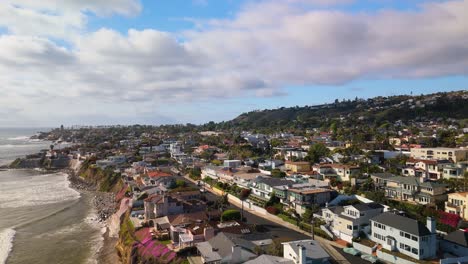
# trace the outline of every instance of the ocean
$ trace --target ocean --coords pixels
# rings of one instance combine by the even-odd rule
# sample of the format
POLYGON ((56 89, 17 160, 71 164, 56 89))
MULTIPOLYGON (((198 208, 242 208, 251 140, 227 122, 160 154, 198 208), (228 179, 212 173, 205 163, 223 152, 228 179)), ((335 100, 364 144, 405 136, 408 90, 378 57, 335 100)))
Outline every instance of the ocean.
MULTIPOLYGON (((0 264, 60 264, 97 263, 97 256, 103 240, 102 236, 103 226, 95 222, 96 217, 92 204, 91 194, 80 193, 70 188, 66 173, 45 173, 38 170, 6 170, 0 172, 0 264)), ((0 164, 7 164, 17 158, 29 154, 35 153, 50 146, 51 142, 38 141, 28 139, 39 129, 0 129, 0 164)))

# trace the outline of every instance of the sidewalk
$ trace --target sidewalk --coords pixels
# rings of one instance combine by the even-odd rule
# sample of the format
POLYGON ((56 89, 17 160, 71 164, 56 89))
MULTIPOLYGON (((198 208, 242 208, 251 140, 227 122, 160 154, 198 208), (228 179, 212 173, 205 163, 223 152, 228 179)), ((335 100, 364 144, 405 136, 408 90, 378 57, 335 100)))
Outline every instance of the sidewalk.
MULTIPOLYGON (((333 246, 340 248, 344 248, 344 246, 336 243, 332 241, 327 240, 321 237, 315 236, 315 239, 333 259, 339 263, 352 264, 347 260, 345 259, 341 253, 336 250, 333 246)), ((249 208, 244 207, 244 210, 257 216, 276 223, 283 226, 287 228, 306 235, 311 236, 311 233, 305 231, 294 225, 283 220, 276 216, 270 214, 267 216, 259 213, 249 208)), ((242 205, 231 199, 227 199, 230 203, 240 208, 242 205)), ((193 183, 197 184, 197 181, 192 180, 185 174, 184 178, 193 183)), ((209 191, 215 195, 219 196, 219 194, 215 192, 210 188, 205 189, 209 191)))

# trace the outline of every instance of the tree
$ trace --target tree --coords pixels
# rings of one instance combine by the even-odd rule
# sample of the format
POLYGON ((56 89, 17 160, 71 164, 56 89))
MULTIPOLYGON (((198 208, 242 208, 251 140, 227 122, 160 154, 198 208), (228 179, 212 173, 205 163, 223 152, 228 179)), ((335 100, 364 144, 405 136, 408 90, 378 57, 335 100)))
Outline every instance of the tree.
POLYGON ((322 143, 318 143, 311 146, 308 152, 307 160, 311 161, 309 162, 317 163, 319 162, 321 157, 324 157, 330 154, 330 150, 323 144, 322 143))
POLYGON ((190 169, 189 173, 189 177, 192 179, 196 180, 201 178, 201 169, 197 167, 190 169))
POLYGON ((465 171, 463 177, 464 191, 468 190, 467 189, 468 177, 468 171, 465 171))
POLYGON ((245 200, 249 197, 251 190, 249 189, 242 189, 240 193, 240 197, 239 197, 241 201, 242 205, 242 211, 241 218, 243 222, 244 219, 244 200, 245 200))
POLYGON ((186 186, 186 182, 183 180, 176 180, 176 185, 177 189, 179 187, 185 187, 186 186))
POLYGON ((282 178, 286 177, 286 173, 278 169, 273 169, 271 172, 271 176, 274 178, 282 178))

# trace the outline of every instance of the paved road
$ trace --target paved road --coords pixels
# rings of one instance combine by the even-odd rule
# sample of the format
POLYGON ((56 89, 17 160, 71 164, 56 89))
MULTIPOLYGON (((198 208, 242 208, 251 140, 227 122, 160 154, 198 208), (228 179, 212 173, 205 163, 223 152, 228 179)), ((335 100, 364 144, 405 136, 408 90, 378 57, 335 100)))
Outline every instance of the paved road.
MULTIPOLYGON (((298 232, 294 230, 289 229, 283 226, 253 214, 245 210, 244 211, 244 215, 247 224, 253 224, 261 226, 263 228, 262 232, 267 232, 271 234, 275 238, 281 238, 285 240, 291 240, 289 241, 297 240, 310 239, 311 237, 298 232)), ((208 191, 204 194, 208 201, 215 201, 219 199, 219 197, 212 193, 208 191)), ((190 187, 202 188, 188 180, 184 178, 184 179, 190 187)), ((231 203, 229 208, 236 209, 241 209, 232 203, 231 203)))
MULTIPOLYGON (((343 257, 351 263, 354 264, 369 264, 371 263, 363 259, 359 256, 354 256, 350 254, 343 252, 343 249, 341 249, 337 247, 335 247, 336 250, 341 251, 343 257)), ((338 261, 337 263, 339 263, 338 261)))
MULTIPOLYGON (((244 210, 244 215, 247 219, 247 223, 260 225, 266 228, 265 232, 271 233, 273 237, 281 238, 286 239, 291 241, 296 240, 309 239, 311 238, 307 232, 300 230, 295 226, 289 223, 285 222, 281 220, 270 221, 266 219, 264 215, 260 216, 253 213, 244 210), (288 228, 289 225, 292 228, 288 228)), ((341 251, 336 249, 337 244, 331 241, 316 236, 315 238, 328 253, 329 253, 333 260, 333 263, 348 264, 354 263, 345 258, 341 253, 341 251)), ((208 200, 215 201, 220 197, 210 192, 206 192, 206 196, 208 200)), ((183 179, 191 186, 199 188, 201 188, 186 178, 183 179)), ((231 208, 239 209, 239 206, 231 203, 231 208)))

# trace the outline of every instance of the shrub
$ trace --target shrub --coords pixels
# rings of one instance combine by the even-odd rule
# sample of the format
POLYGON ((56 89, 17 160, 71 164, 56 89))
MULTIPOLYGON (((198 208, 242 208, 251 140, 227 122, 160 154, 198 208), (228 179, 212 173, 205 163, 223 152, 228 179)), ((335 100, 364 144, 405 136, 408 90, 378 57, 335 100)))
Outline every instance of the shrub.
POLYGON ((221 216, 221 221, 242 220, 241 219, 241 215, 239 211, 234 209, 231 209, 224 211, 222 215, 221 216))
POLYGON ((267 208, 266 206, 266 211, 271 214, 276 215, 280 213, 279 209, 273 206, 268 206, 267 208))

